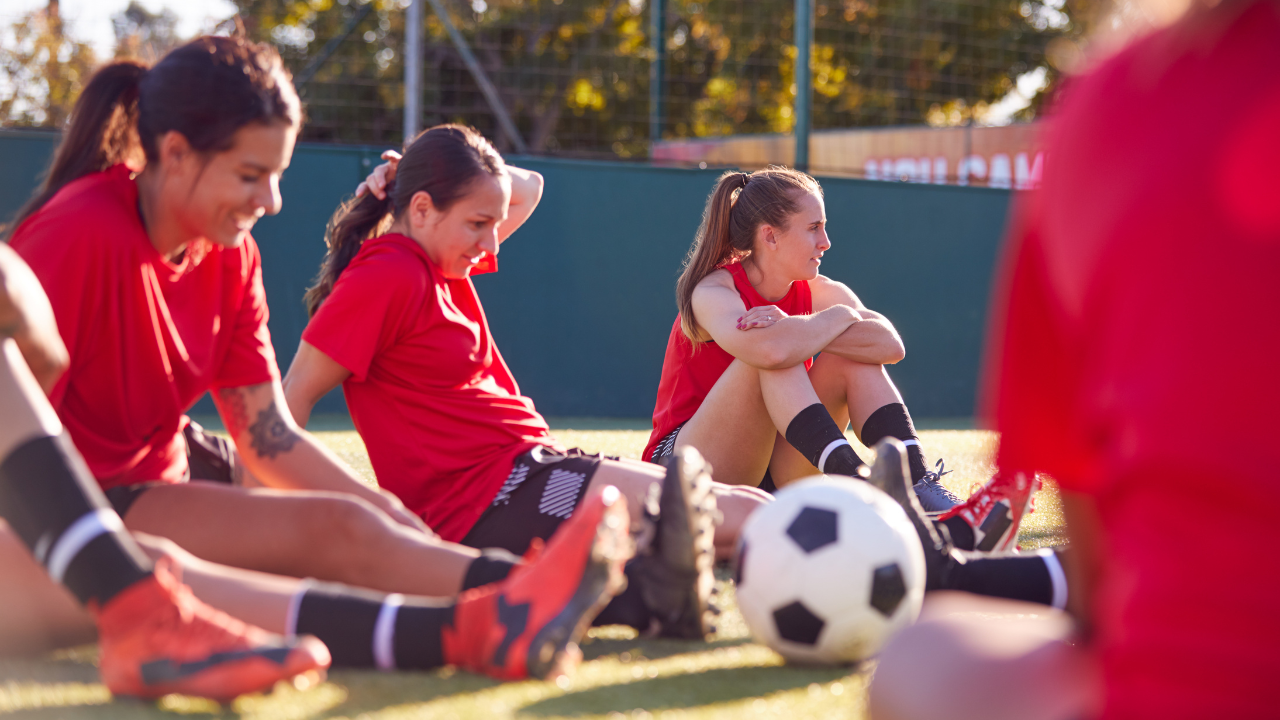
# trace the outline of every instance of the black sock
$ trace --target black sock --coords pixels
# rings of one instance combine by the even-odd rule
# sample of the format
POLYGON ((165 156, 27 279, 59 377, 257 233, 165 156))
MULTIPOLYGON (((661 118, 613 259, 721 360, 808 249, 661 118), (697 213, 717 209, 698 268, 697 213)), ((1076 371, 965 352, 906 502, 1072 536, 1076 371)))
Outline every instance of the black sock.
POLYGON ((881 440, 887 437, 898 439, 905 444, 913 483, 917 482, 925 475, 927 468, 916 431, 906 406, 901 403, 893 403, 882 406, 872 413, 865 422, 859 435, 861 442, 868 447, 873 447, 881 440))
POLYGON ((839 428, 821 403, 815 403, 799 412, 789 423, 784 438, 822 472, 858 477, 858 468, 864 465, 845 437, 843 431, 839 428))
POLYGON ((82 603, 96 602, 100 606, 131 585, 150 576, 152 563, 123 528, 122 520, 111 508, 84 461, 65 435, 37 438, 15 448, 0 463, 0 514, 55 580, 65 586, 82 603))
POLYGON ((957 564, 950 569, 943 589, 960 590, 987 596, 1019 600, 1063 608, 1067 599, 1067 584, 1060 559, 1065 547, 1026 554, 963 554, 965 562, 957 564))
POLYGON ((652 615, 644 601, 640 591, 642 581, 634 575, 635 560, 630 560, 624 567, 628 582, 623 592, 612 598, 608 604, 592 622, 592 626, 627 625, 641 631, 648 629, 652 615))
POLYGON ((315 635, 329 648, 335 666, 385 669, 426 669, 443 666, 442 628, 453 623, 455 604, 451 601, 390 595, 333 584, 315 583, 306 588, 298 602, 289 632, 315 635))
POLYGON ((971 551, 975 549, 976 540, 971 525, 958 515, 937 523, 944 526, 948 530, 953 547, 960 550, 971 551))
POLYGON ((483 549, 481 556, 477 558, 469 565, 464 577, 461 590, 464 591, 503 580, 507 577, 514 568, 523 562, 520 557, 506 550, 498 548, 483 549))

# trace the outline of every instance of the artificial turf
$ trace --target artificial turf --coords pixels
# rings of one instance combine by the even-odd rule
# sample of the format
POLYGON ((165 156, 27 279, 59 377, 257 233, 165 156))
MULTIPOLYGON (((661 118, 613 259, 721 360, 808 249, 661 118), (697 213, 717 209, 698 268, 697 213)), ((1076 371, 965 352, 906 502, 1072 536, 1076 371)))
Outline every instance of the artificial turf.
MULTIPOLYGON (((752 641, 735 604, 726 568, 718 572, 724 607, 716 636, 707 643, 638 638, 633 631, 616 627, 595 629, 583 644, 584 661, 572 679, 555 684, 542 682, 501 683, 448 668, 430 672, 332 671, 324 683, 303 690, 282 684, 269 694, 242 697, 226 707, 198 699, 171 695, 155 703, 113 699, 97 681, 94 647, 88 646, 37 659, 0 659, 0 715, 39 718, 241 717, 279 720, 321 718, 389 719, 394 718, 689 718, 863 718, 866 686, 875 664, 852 667, 798 667, 785 665, 777 654, 752 641)), ((945 484, 962 497, 990 476, 995 435, 979 430, 922 430, 921 439, 929 456, 946 458, 945 484)), ((638 457, 649 435, 645 423, 568 419, 551 423, 565 445, 626 457, 638 457)), ((1063 541, 1062 517, 1056 489, 1049 485, 1037 495, 1035 512, 1024 520, 1019 540, 1023 548, 1043 547, 1063 541)), ((311 426, 321 440, 371 482, 372 474, 362 442, 344 418, 317 418, 311 426)), ((850 436, 860 454, 868 459, 873 455, 850 436)))

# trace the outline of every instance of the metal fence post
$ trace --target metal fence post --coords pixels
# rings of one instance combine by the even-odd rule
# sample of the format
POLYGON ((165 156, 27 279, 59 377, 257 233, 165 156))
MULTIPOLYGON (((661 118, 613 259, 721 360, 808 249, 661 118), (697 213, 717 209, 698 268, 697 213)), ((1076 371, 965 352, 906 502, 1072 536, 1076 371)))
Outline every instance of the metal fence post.
POLYGON ((404 65, 405 70, 404 101, 404 138, 406 142, 415 136, 420 130, 422 86, 422 37, 424 25, 423 12, 423 0, 411 0, 406 15, 406 35, 404 65))
POLYGON ((809 165, 809 142, 811 126, 812 88, 811 55, 813 28, 812 0, 795 0, 794 23, 796 54, 794 82, 796 90, 794 107, 795 169, 807 172, 809 165))
POLYGON ((653 56, 650 67, 650 84, 649 88, 650 104, 649 122, 651 142, 655 143, 661 140, 665 110, 664 105, 664 84, 666 51, 665 30, 666 0, 650 0, 650 40, 653 56))

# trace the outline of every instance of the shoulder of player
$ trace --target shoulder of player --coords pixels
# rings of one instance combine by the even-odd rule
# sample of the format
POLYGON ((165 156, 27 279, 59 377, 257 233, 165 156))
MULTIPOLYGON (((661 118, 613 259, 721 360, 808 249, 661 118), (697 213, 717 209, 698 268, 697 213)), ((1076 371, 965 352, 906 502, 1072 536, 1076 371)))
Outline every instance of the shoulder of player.
POLYGON ((366 283, 375 283, 387 290, 405 290, 424 291, 432 282, 430 266, 425 256, 416 245, 412 245, 399 236, 380 236, 366 241, 339 278, 340 283, 344 278, 358 279, 366 283))
POLYGON ((713 292, 723 289, 727 289, 736 293, 733 278, 729 271, 723 268, 719 268, 711 272, 696 285, 693 291, 694 296, 708 292, 713 292))
POLYGON ((132 196, 125 184, 128 180, 116 167, 74 180, 61 189, 19 227, 13 237, 13 245, 20 247, 28 243, 45 245, 45 250, 53 250, 55 246, 65 251, 75 250, 77 257, 87 253, 97 253, 133 242, 131 229, 141 229, 135 203, 129 201, 132 196))

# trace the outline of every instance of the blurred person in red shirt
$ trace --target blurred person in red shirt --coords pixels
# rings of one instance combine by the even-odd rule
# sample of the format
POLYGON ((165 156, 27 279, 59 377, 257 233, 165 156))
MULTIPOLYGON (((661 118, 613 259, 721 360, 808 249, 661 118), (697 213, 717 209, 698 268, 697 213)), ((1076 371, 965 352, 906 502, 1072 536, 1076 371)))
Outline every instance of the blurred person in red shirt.
POLYGON ((943 599, 885 651, 872 691, 871 710, 876 718, 1046 717, 1275 717, 1270 684, 1279 669, 1280 620, 1273 610, 1280 595, 1280 560, 1270 549, 1280 524, 1266 499, 1277 483, 1266 462, 1265 450, 1280 432, 1280 384, 1274 377, 1280 346, 1280 283, 1280 125, 1280 1, 1226 0, 1212 7, 1194 7, 1184 18, 1124 49, 1070 86, 1049 129, 1047 170, 1042 190, 1018 198, 987 350, 986 415, 1002 433, 998 462, 1001 468, 1035 468, 1059 480, 1075 556, 1070 572, 1074 628, 1063 618, 961 598, 943 599), (927 693, 908 679, 935 677, 927 693), (1019 614, 993 621, 991 612, 1019 614))

